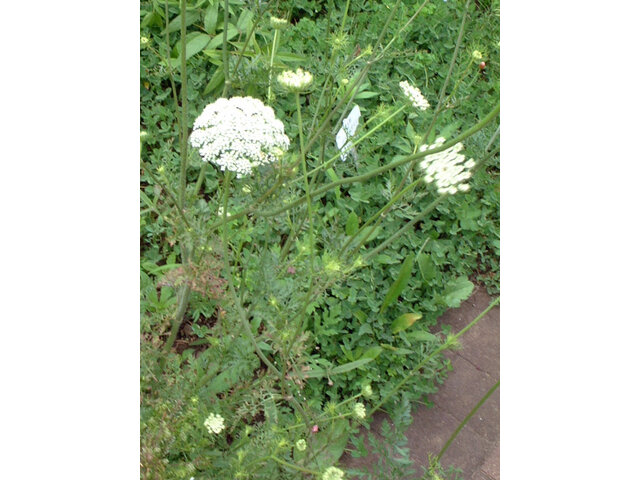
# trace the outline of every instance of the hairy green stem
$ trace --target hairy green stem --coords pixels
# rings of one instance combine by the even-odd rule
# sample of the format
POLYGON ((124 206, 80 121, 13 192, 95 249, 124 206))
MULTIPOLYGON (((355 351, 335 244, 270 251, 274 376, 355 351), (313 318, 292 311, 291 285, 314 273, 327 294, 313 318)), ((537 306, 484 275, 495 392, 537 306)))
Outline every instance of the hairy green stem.
POLYGON ((467 0, 463 13, 459 32, 447 75, 440 91, 438 103, 437 107, 431 122, 422 139, 422 143, 426 142, 444 105, 443 101, 446 94, 446 88, 450 80, 455 64, 460 46, 462 42, 466 20, 467 15, 471 0, 467 0))
MULTIPOLYGON (((339 252, 339 256, 342 256, 350 245, 364 230, 367 227, 377 218, 385 214, 399 198, 412 189, 419 183, 421 179, 418 179, 393 196, 386 205, 373 215, 361 226, 357 232, 352 235, 339 252)), ((366 241, 375 228, 374 227, 369 234, 359 242, 359 245, 353 250, 357 251, 366 241)))
POLYGON ((203 162, 194 190, 194 198, 197 198, 199 192, 203 182, 205 176, 205 172, 208 164, 208 162, 203 162))
MULTIPOLYGON (((291 392, 285 379, 284 371, 281 372, 264 354, 258 345, 254 337, 252 329, 236 291, 227 252, 228 240, 228 222, 224 222, 222 236, 222 254, 224 267, 228 280, 229 287, 232 298, 241 321, 256 354, 262 361, 277 377, 281 379, 282 387, 286 389, 290 400, 303 417, 306 423, 310 425, 309 420, 303 408, 295 398, 291 392)), ((228 210, 229 184, 231 175, 228 169, 225 173, 223 188, 223 218, 225 218, 228 210)))
POLYGON ((309 184, 307 176, 307 170, 304 146, 304 137, 302 125, 302 119, 300 99, 299 93, 296 93, 295 97, 296 99, 297 115, 300 145, 300 157, 301 159, 305 184, 305 190, 307 202, 309 222, 309 242, 311 265, 311 275, 313 275, 314 240, 312 207, 309 184))
POLYGON ((490 303, 490 305, 465 327, 456 334, 448 338, 446 342, 444 343, 431 353, 424 358, 417 366, 413 368, 405 378, 401 381, 389 392, 385 396, 378 404, 371 409, 370 414, 371 415, 380 408, 394 395, 400 390, 404 384, 408 381, 433 358, 438 354, 455 344, 458 338, 471 328, 482 318, 500 302, 500 296, 490 303))
POLYGON ((225 0, 224 11, 223 36, 223 54, 222 52, 223 60, 223 65, 224 75, 225 81, 223 90, 222 97, 226 97, 227 95, 230 83, 229 70, 228 45, 228 32, 229 10, 229 5, 228 0, 225 0))
POLYGON ((278 457, 271 455, 271 459, 289 468, 297 470, 308 474, 320 476, 321 472, 310 470, 291 463, 285 461, 278 458, 278 457))
MULTIPOLYGON (((340 179, 310 192, 311 198, 333 189, 338 186, 358 182, 362 182, 387 171, 422 158, 426 156, 441 152, 451 147, 467 138, 483 128, 498 115, 500 108, 499 103, 486 117, 475 125, 464 132, 462 134, 439 147, 422 152, 418 152, 412 155, 380 167, 362 175, 340 179)), ((270 211, 255 213, 259 215, 268 217, 277 215, 304 202, 306 198, 302 197, 277 209, 270 211)))
POLYGON ((246 50, 249 42, 253 35, 263 15, 266 10, 264 9, 260 9, 257 17, 254 21, 251 29, 246 38, 242 48, 238 56, 238 59, 235 65, 232 77, 236 75, 240 64, 246 50))
POLYGON ((158 185, 165 191, 172 202, 176 207, 181 218, 187 228, 190 229, 191 225, 185 215, 184 211, 180 208, 177 200, 166 182, 164 184, 156 177, 151 168, 148 164, 141 159, 141 166, 154 181, 158 185))
POLYGON ((474 407, 458 426, 437 455, 435 459, 438 462, 462 429, 467 423, 475 414, 478 410, 485 402, 494 392, 499 386, 501 380, 498 380, 474 407))
POLYGON ((180 289, 177 296, 179 300, 176 314, 172 322, 170 335, 164 346, 164 352, 168 353, 174 344, 188 306, 190 294, 190 287, 185 283, 180 289))
POLYGON ((182 0, 181 3, 181 83, 181 95, 182 99, 181 112, 181 128, 182 134, 180 139, 181 143, 180 155, 181 157, 181 171, 179 197, 179 208, 184 210, 185 202, 186 181, 187 161, 187 138, 188 134, 187 115, 188 102, 187 95, 188 87, 187 82, 186 59, 186 0, 182 0))
MULTIPOLYGON (((405 104, 373 128, 357 139, 351 142, 354 148, 378 130, 385 124, 397 115, 404 111, 406 109, 406 105, 405 104)), ((341 155, 339 151, 338 153, 322 164, 309 172, 308 175, 310 175, 327 168, 333 164, 341 155)), ((295 183, 299 181, 305 177, 301 176, 292 181, 291 183, 295 183)))
POLYGON ((272 99, 272 90, 273 70, 273 66, 278 43, 279 35, 279 31, 277 28, 274 33, 274 37, 273 37, 271 53, 269 65, 268 82, 267 103, 271 105, 272 99))
MULTIPOLYGON (((165 38, 167 53, 165 61, 166 61, 171 86, 172 90, 172 95, 174 102, 174 106, 176 114, 176 118, 179 118, 180 113, 179 108, 178 96, 173 74, 173 70, 171 64, 171 48, 169 36, 169 17, 168 2, 169 1, 165 0, 165 38)), ((181 139, 182 135, 181 128, 178 129, 179 141, 180 145, 182 145, 181 139)))

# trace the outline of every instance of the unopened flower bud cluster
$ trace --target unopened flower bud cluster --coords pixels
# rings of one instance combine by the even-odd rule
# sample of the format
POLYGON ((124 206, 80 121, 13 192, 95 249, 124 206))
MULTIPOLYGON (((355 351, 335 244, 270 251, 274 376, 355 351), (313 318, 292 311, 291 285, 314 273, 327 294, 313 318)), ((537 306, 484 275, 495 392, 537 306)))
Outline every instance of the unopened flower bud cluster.
POLYGON ((206 107, 195 121, 190 140, 192 146, 197 149, 204 160, 216 165, 223 171, 228 170, 236 173, 239 177, 250 174, 254 167, 272 163, 279 159, 289 147, 290 142, 284 131, 284 124, 275 117, 273 109, 263 104, 260 100, 250 97, 234 97, 229 99, 221 98, 206 107))
POLYGON ((366 408, 363 403, 359 402, 355 404, 353 409, 354 411, 355 416, 362 419, 366 417, 366 408))
MULTIPOLYGON (((469 191, 469 185, 463 182, 471 177, 470 171, 475 165, 475 161, 472 159, 467 160, 463 154, 459 153, 463 145, 459 143, 443 151, 428 156, 420 163, 420 167, 425 171, 425 182, 430 183, 435 182, 439 194, 454 194, 459 191, 469 191)), ((419 148, 421 152, 434 149, 444 144, 445 140, 442 136, 436 139, 435 143, 429 146, 423 145, 419 148)))
POLYGON ((344 471, 336 467, 328 467, 324 472, 322 476, 322 480, 340 480, 344 479, 344 471))
POLYGON ((425 111, 430 105, 419 90, 411 85, 407 81, 403 81, 399 83, 404 95, 408 98, 414 107, 420 110, 425 111))
POLYGON ((299 92, 307 89, 313 81, 313 75, 299 67, 296 72, 290 71, 285 71, 278 75, 277 79, 281 86, 288 90, 295 92, 299 92))
POLYGON ((270 18, 270 26, 275 29, 277 30, 281 30, 286 29, 289 24, 289 22, 285 19, 272 16, 270 18))

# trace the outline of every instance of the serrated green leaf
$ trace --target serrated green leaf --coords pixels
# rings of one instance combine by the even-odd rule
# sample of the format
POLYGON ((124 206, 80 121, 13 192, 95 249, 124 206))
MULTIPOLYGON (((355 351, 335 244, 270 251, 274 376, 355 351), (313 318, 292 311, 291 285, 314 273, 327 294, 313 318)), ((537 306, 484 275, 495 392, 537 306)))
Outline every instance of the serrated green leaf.
POLYGON ((357 231, 359 223, 359 219, 356 213, 352 211, 349 215, 347 219, 346 226, 346 233, 349 237, 350 236, 354 235, 357 231))
POLYGON ((407 329, 414 323, 422 317, 422 315, 417 313, 405 313, 397 318, 391 325, 391 332, 394 334, 407 329))
POLYGON ((458 308, 461 302, 467 299, 471 294, 475 285, 468 280, 467 276, 462 276, 448 282, 443 293, 443 299, 447 306, 454 308, 458 308))
POLYGON ((384 312, 391 303, 397 300, 403 290, 407 285, 410 279, 414 261, 414 255, 412 252, 405 260, 401 266, 397 277, 389 289, 383 301, 381 308, 380 313, 384 312))

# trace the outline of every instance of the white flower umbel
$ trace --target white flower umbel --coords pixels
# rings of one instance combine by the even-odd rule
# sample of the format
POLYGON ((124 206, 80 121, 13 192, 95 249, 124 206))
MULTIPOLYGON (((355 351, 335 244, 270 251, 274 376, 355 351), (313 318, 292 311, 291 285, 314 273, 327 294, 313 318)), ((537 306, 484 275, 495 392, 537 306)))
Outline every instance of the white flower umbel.
POLYGON ((410 101, 415 108, 425 111, 430 105, 419 90, 411 85, 407 81, 403 81, 399 83, 399 84, 404 94, 410 101))
POLYGON ((250 97, 234 97, 229 99, 221 98, 206 107, 194 123, 194 129, 190 139, 191 146, 198 148, 202 159, 220 167, 222 171, 228 170, 236 173, 239 177, 250 174, 254 167, 270 164, 279 159, 289 147, 290 142, 284 131, 284 124, 275 117, 273 109, 263 104, 260 100, 250 97))
POLYGON ((336 467, 328 467, 324 472, 322 476, 322 480, 342 480, 344 477, 344 471, 336 467))
POLYGON ((296 72, 290 71, 285 71, 278 75, 277 80, 283 88, 293 92, 300 92, 306 90, 310 86, 313 81, 313 74, 298 68, 296 72))
MULTIPOLYGON (((459 191, 468 191, 470 186, 466 183, 462 183, 470 178, 471 174, 470 170, 475 166, 475 161, 472 159, 467 160, 463 154, 459 153, 463 146, 461 142, 443 151, 428 156, 419 164, 425 173, 424 180, 428 183, 435 182, 439 194, 454 194, 459 191)), ((421 152, 434 149, 444 144, 445 140, 442 136, 436 139, 435 143, 429 146, 423 145, 419 148, 421 152)))
POLYGON ((350 151, 355 155, 355 150, 352 143, 348 140, 354 136, 357 129, 361 113, 358 105, 355 105, 347 117, 343 120, 342 125, 336 136, 336 143, 337 147, 341 152, 340 154, 342 162, 346 160, 350 151))
POLYGON ((218 434, 225 428, 224 423, 224 418, 217 414, 211 413, 205 421, 204 425, 210 433, 218 434))

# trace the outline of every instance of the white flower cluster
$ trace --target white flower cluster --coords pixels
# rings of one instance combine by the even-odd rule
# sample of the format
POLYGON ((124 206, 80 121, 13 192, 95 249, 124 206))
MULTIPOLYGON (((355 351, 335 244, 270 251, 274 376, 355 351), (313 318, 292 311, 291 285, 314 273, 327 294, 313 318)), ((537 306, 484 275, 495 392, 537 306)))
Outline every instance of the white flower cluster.
POLYGON ((305 451, 307 447, 307 444, 305 439, 299 439, 296 443, 296 448, 300 451, 305 451))
POLYGON ((407 81, 403 81, 399 83, 404 95, 409 99, 414 107, 423 111, 427 109, 430 105, 419 90, 411 85, 407 81))
POLYGON ((278 75, 277 80, 281 86, 288 90, 295 92, 299 92, 307 89, 313 81, 313 75, 299 67, 296 72, 290 71, 285 71, 278 75))
POLYGON ((234 97, 229 99, 220 98, 206 107, 194 123, 194 129, 190 139, 191 146, 198 149, 203 159, 220 167, 222 171, 229 170, 236 173, 239 177, 250 174, 254 167, 272 163, 282 156, 289 146, 289 140, 284 131, 284 124, 275 117, 273 109, 263 104, 260 100, 250 97, 234 97))
MULTIPOLYGON (((464 155, 458 153, 463 147, 461 142, 443 151, 427 156, 419 165, 425 172, 424 180, 428 183, 436 182, 438 193, 442 194, 446 193, 450 194, 454 194, 458 191, 468 191, 470 186, 466 183, 460 183, 472 177, 470 170, 476 165, 473 159, 466 160, 464 155)), ((423 152, 439 147, 444 144, 445 140, 443 137, 438 137, 434 143, 428 147, 425 145, 420 146, 420 151, 423 152)))
POLYGON ((217 414, 211 413, 205 421, 204 425, 210 433, 218 434, 225 428, 224 423, 224 418, 217 414))
POLYGON ((353 411, 354 409, 354 414, 359 418, 364 419, 366 416, 366 409, 363 403, 357 402, 354 406, 353 411))
POLYGON ((324 472, 322 476, 322 480, 342 480, 344 477, 344 471, 336 467, 328 467, 324 472))

